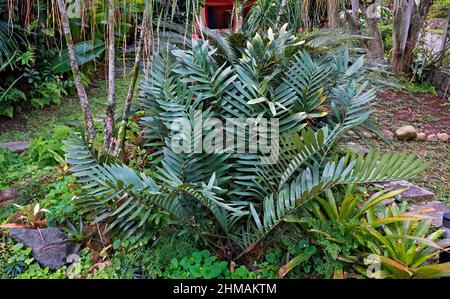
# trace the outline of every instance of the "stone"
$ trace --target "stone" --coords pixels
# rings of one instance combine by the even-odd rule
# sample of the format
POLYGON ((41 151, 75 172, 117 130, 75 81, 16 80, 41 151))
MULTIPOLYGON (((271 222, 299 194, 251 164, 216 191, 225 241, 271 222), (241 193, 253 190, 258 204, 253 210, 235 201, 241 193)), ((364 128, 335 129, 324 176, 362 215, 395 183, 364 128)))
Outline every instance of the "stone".
POLYGON ((382 187, 386 189, 396 190, 403 189, 407 189, 397 196, 400 200, 416 201, 416 202, 428 200, 434 198, 434 193, 430 191, 415 185, 412 183, 405 181, 395 181, 382 184, 382 187))
POLYGON ((48 228, 37 229, 17 228, 13 228, 9 231, 9 235, 15 242, 24 244, 24 246, 32 248, 32 255, 43 267, 47 267, 52 270, 59 268, 65 265, 69 262, 67 258, 71 255, 79 253, 79 244, 74 245, 67 242, 67 236, 57 228, 53 227, 48 228))
POLYGON ((28 141, 14 141, 12 142, 0 143, 0 147, 7 149, 14 153, 19 154, 25 151, 29 148, 30 144, 30 142, 28 141))
POLYGON ((396 130, 395 133, 395 137, 400 140, 404 140, 407 141, 416 138, 417 133, 415 128, 413 126, 409 125, 405 126, 403 126, 396 130))
POLYGON ((450 212, 450 207, 438 201, 432 201, 424 203, 415 205, 411 205, 408 209, 409 211, 413 212, 426 209, 430 209, 430 212, 420 213, 420 215, 423 215, 432 217, 432 224, 438 227, 442 227, 442 222, 443 214, 447 212, 450 212))
POLYGON ((427 135, 425 133, 421 132, 416 134, 418 135, 416 136, 417 140, 424 141, 426 141, 427 137, 427 135))
POLYGON ((19 194, 16 188, 7 188, 9 189, 0 190, 0 208, 8 205, 17 202, 19 197, 19 194))
POLYGON ((354 131, 350 130, 347 132, 347 135, 351 137, 351 138, 360 139, 360 138, 354 131))
POLYGON ((348 143, 341 144, 339 147, 345 150, 356 153, 368 153, 369 151, 369 149, 364 146, 357 143, 352 142, 348 142, 348 143))
POLYGON ((76 127, 81 126, 81 122, 79 121, 69 121, 65 122, 65 125, 69 127, 76 127))
POLYGON ((431 134, 427 136, 427 141, 436 142, 438 141, 438 138, 436 134, 431 134))
POLYGON ((374 137, 375 136, 371 133, 366 131, 363 131, 362 134, 364 138, 370 139, 374 137))
POLYGON ((96 117, 94 118, 101 120, 107 119, 105 118, 107 117, 106 114, 98 114, 94 116, 96 117))
POLYGON ((447 142, 449 139, 449 135, 446 133, 438 133, 437 136, 438 139, 443 142, 447 142))
POLYGON ((382 131, 385 138, 389 140, 392 140, 394 137, 394 133, 392 131, 385 129, 382 131))
POLYGON ((431 68, 430 80, 431 82, 443 96, 448 96, 448 89, 450 85, 450 70, 447 68, 431 68))

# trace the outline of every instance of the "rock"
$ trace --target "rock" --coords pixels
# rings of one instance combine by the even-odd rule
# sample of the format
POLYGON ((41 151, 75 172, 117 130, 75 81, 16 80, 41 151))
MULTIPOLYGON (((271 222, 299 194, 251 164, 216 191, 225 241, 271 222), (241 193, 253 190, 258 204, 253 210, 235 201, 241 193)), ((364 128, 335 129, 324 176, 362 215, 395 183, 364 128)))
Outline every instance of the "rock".
POLYGON ((79 250, 78 244, 74 245, 63 241, 67 240, 67 236, 57 228, 52 227, 48 228, 38 229, 12 228, 9 232, 9 236, 16 242, 24 244, 25 247, 32 247, 32 255, 43 267, 47 267, 52 270, 56 269, 63 266, 68 263, 67 258, 72 254, 77 254, 79 250))
POLYGON ((438 141, 438 138, 436 134, 431 134, 427 136, 427 141, 436 142, 438 141))
POLYGON ((393 139, 394 135, 394 133, 389 130, 385 130, 387 129, 383 130, 383 134, 385 138, 389 140, 393 139))
POLYGON ((442 94, 445 96, 449 95, 448 94, 448 90, 450 82, 450 70, 447 68, 431 68, 431 73, 429 77, 431 82, 440 92, 442 94))
POLYGON ((11 152, 19 154, 25 151, 29 148, 30 142, 28 141, 14 141, 12 142, 0 143, 0 147, 5 148, 11 151, 11 152))
POLYGON ((360 139, 360 138, 354 131, 350 130, 347 132, 347 135, 351 137, 351 138, 360 139))
POLYGON ((406 125, 408 126, 403 126, 396 130, 395 133, 395 137, 399 139, 400 140, 411 140, 415 138, 416 138, 417 133, 414 127, 410 125, 406 125))
POLYGON ((417 140, 424 141, 427 139, 427 135, 425 133, 421 132, 422 133, 417 133, 417 137, 416 135, 417 140))
POLYGON ((396 181, 382 184, 382 187, 386 189, 398 190, 401 189, 407 189, 397 196, 401 200, 419 201, 423 201, 434 198, 434 193, 430 191, 415 185, 409 182, 405 181, 396 181))
POLYGON ((437 136, 438 139, 443 142, 447 142, 449 139, 449 135, 446 133, 438 133, 437 136))
POLYGON ((363 131, 362 134, 364 137, 365 138, 370 139, 374 137, 375 136, 371 133, 366 131, 363 131))
POLYGON ((450 211, 450 207, 438 201, 430 201, 432 202, 421 203, 423 204, 414 205, 410 206, 409 209, 411 211, 417 211, 427 209, 433 209, 433 211, 431 211, 424 213, 420 213, 420 215, 424 215, 432 217, 432 224, 438 227, 442 226, 442 222, 443 214, 450 211))
POLYGON ((69 127, 77 127, 81 125, 81 122, 79 121, 69 121, 65 122, 65 125, 69 127))
POLYGON ((0 208, 13 203, 17 202, 18 200, 19 195, 17 189, 15 188, 10 188, 8 189, 0 190, 0 208))
POLYGON ((351 142, 347 142, 349 143, 341 144, 339 147, 345 150, 350 151, 356 153, 368 153, 369 151, 369 149, 364 146, 357 143, 351 142))

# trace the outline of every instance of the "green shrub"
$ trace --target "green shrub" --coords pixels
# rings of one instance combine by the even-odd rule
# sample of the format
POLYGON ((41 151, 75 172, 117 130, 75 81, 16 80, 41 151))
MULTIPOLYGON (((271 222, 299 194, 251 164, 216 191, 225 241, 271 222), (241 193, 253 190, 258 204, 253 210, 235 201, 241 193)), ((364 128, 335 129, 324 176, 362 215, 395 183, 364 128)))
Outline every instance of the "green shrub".
POLYGON ((47 220, 49 225, 54 224, 58 224, 62 223, 67 219, 77 217, 76 211, 71 200, 78 191, 74 183, 76 180, 75 178, 68 176, 63 177, 63 178, 50 183, 50 184, 43 186, 45 194, 45 198, 39 201, 42 207, 48 209, 51 213, 47 215, 47 220))
POLYGON ((51 151, 53 151, 61 155, 64 153, 62 149, 63 145, 63 141, 67 139, 72 131, 70 127, 64 126, 57 126, 50 132, 46 132, 35 138, 32 142, 27 152, 26 156, 29 161, 39 163, 41 166, 56 165, 57 161, 55 160, 54 155, 51 151))
POLYGON ((24 101, 26 100, 26 96, 25 93, 20 90, 16 88, 12 88, 2 89, 0 86, 0 115, 6 116, 9 117, 13 117, 14 110, 14 106, 13 105, 19 102, 24 101))
POLYGON ((4 148, 0 147, 0 173, 5 174, 9 171, 10 167, 15 167, 13 166, 22 165, 23 167, 23 161, 22 157, 16 154, 15 154, 8 150, 4 148))
POLYGON ((0 148, 0 189, 10 188, 13 187, 18 189, 19 193, 19 200, 21 204, 26 204, 35 200, 39 201, 46 196, 48 185, 51 182, 55 179, 54 168, 47 166, 42 166, 37 163, 30 161, 28 157, 24 157, 14 154, 7 150, 0 148))
POLYGON ((42 180, 44 180, 49 173, 50 169, 45 167, 41 168, 36 164, 27 162, 25 158, 2 148, 0 148, 0 189, 15 187, 18 189, 20 194, 19 199, 24 199, 31 200, 35 198, 39 199, 43 197, 42 189, 43 187, 42 180))
POLYGON ((445 18, 449 17, 447 15, 448 8, 450 7, 450 0, 435 0, 431 8, 430 9, 429 16, 430 20, 432 18, 445 18))
POLYGON ((390 23, 381 23, 380 25, 379 23, 379 28, 382 38, 384 46, 385 53, 390 53, 390 50, 391 52, 393 46, 392 29, 392 24, 390 23))
POLYGON ((38 96, 31 99, 32 105, 39 108, 42 108, 47 105, 52 104, 60 104, 62 99, 63 95, 67 95, 67 93, 62 85, 56 82, 45 82, 41 88, 37 89, 38 96))

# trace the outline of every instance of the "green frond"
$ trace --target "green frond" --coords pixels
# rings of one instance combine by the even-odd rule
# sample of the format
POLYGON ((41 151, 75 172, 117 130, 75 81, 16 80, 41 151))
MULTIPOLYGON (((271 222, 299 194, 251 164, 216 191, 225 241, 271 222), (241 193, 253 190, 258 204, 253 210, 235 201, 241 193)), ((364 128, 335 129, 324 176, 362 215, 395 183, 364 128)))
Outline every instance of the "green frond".
POLYGON ((92 150, 88 148, 80 138, 74 138, 65 142, 66 159, 69 164, 73 165, 70 169, 73 175, 79 178, 79 182, 83 184, 82 188, 86 190, 85 194, 77 198, 75 202, 80 209, 80 213, 85 214, 94 224, 103 221, 108 221, 106 231, 110 231, 128 236, 134 233, 145 224, 154 206, 160 207, 186 223, 191 221, 180 199, 184 196, 197 201, 207 207, 215 217, 224 230, 228 229, 230 224, 229 220, 241 217, 246 214, 241 203, 225 203, 216 193, 222 190, 216 186, 216 177, 214 173, 209 180, 208 184, 190 184, 175 180, 166 180, 161 185, 143 173, 138 173, 127 166, 116 164, 102 164, 95 158, 92 150))
POLYGON ((183 77, 182 82, 187 83, 192 91, 197 94, 201 94, 204 99, 213 98, 217 100, 221 99, 222 94, 228 89, 237 76, 233 74, 232 67, 226 65, 226 62, 215 70, 213 67, 214 63, 210 58, 214 51, 210 51, 209 44, 205 41, 198 43, 194 43, 192 50, 173 50, 172 54, 180 61, 181 65, 173 71, 183 77))
POLYGON ((311 56, 306 51, 302 51, 295 56, 293 62, 284 77, 285 82, 296 92, 297 98, 296 105, 298 105, 297 111, 304 111, 310 113, 315 111, 326 99, 323 88, 329 79, 331 72, 331 67, 329 63, 319 63, 313 60, 311 56))
POLYGON ((423 163, 423 159, 418 159, 413 155, 409 155, 394 153, 389 153, 381 155, 375 152, 371 152, 366 155, 360 155, 356 160, 345 157, 341 158, 338 162, 328 162, 321 168, 318 162, 302 171, 291 183, 283 185, 278 192, 266 196, 263 202, 263 221, 257 218, 257 213, 252 213, 259 230, 269 230, 281 222, 285 216, 316 196, 335 185, 340 184, 368 183, 373 182, 397 180, 400 178, 411 178, 425 169, 428 165, 423 163))

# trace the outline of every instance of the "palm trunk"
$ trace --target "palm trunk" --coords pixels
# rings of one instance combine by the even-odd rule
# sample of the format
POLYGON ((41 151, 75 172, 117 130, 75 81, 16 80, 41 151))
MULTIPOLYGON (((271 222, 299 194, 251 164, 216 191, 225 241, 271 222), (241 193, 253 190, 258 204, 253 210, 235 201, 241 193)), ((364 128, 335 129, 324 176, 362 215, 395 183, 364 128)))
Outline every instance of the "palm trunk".
POLYGON ((132 71, 130 84, 128 88, 127 96, 125 101, 123 113, 121 123, 118 134, 118 138, 114 153, 117 157, 121 152, 124 153, 124 146, 125 142, 127 125, 127 121, 131 106, 131 103, 133 99, 135 88, 137 81, 141 59, 143 52, 143 46, 147 24, 147 9, 144 9, 142 20, 141 29, 138 44, 136 49, 136 53, 134 65, 132 71))
POLYGON ((109 152, 112 148, 112 142, 114 127, 115 98, 115 43, 114 32, 115 28, 114 23, 114 0, 108 0, 108 91, 107 106, 105 123, 104 136, 104 146, 105 150, 109 152))
POLYGON ((73 48, 74 48, 73 40, 70 28, 70 25, 65 6, 64 0, 57 0, 60 14, 61 22, 66 41, 72 73, 74 78, 74 81, 80 101, 81 107, 83 113, 86 136, 89 136, 89 141, 93 142, 95 138, 95 133, 92 115, 90 106, 87 94, 81 81, 80 73, 73 48))
POLYGON ((433 0, 421 0, 418 7, 415 0, 395 0, 394 3, 393 39, 393 50, 392 69, 395 73, 408 72, 411 63, 413 58, 413 52, 416 46, 423 23, 427 16, 430 8, 433 3, 433 0))
POLYGON ((281 4, 278 12, 275 24, 275 28, 277 28, 279 23, 280 23, 282 15, 284 14, 284 10, 287 4, 287 0, 281 0, 281 4))

